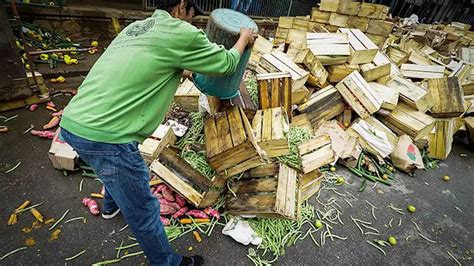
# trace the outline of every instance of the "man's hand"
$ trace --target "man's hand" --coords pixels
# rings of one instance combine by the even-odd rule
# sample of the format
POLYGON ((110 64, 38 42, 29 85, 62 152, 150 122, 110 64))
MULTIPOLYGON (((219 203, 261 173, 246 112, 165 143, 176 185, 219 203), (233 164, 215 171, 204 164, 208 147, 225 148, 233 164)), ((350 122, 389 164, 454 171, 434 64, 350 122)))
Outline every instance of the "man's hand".
POLYGON ((193 79, 192 74, 194 73, 188 70, 184 70, 183 72, 181 81, 183 82, 187 79, 190 79, 188 80, 193 81, 193 79))
POLYGON ((240 38, 244 39, 246 43, 250 46, 252 46, 255 41, 255 39, 259 36, 250 29, 246 28, 241 28, 240 31, 240 38))

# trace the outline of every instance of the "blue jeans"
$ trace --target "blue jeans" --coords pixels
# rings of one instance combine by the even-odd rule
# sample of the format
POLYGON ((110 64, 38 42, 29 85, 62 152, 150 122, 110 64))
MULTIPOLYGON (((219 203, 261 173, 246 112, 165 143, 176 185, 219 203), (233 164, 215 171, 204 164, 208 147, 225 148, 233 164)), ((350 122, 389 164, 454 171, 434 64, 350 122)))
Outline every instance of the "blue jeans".
POLYGON ((183 257, 175 253, 169 244, 163 225, 160 220, 160 205, 156 197, 152 195, 149 185, 149 174, 148 169, 143 160, 138 149, 138 143, 134 142, 123 144, 112 144, 90 141, 75 135, 62 128, 61 133, 63 138, 79 155, 89 166, 93 168, 103 182, 106 190, 103 210, 114 210, 119 207, 125 220, 128 224, 148 259, 152 265, 179 265, 183 257))
POLYGON ((252 3, 252 0, 231 0, 231 9, 238 11, 246 15, 252 3))

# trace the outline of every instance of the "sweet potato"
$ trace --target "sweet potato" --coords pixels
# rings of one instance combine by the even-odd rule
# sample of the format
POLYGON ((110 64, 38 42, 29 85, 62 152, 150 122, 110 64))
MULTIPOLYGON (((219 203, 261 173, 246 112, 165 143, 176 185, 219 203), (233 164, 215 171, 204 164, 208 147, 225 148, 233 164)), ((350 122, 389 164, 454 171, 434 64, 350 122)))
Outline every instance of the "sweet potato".
POLYGON ((178 194, 176 194, 175 197, 176 202, 182 207, 186 206, 187 202, 185 198, 178 194))
POLYGON ((173 193, 167 186, 166 188, 162 190, 163 197, 167 200, 173 202, 175 202, 175 196, 174 198, 173 193))
POLYGON ((160 214, 163 215, 171 215, 175 213, 176 213, 177 210, 171 206, 165 204, 161 204, 160 209, 160 214))
POLYGON ((180 209, 174 214, 173 215, 172 217, 175 219, 176 219, 184 215, 188 210, 188 208, 187 207, 183 207, 180 209))
POLYGON ((207 208, 203 210, 204 213, 214 218, 219 219, 220 219, 220 215, 217 210, 216 210, 211 207, 207 207, 207 208))
POLYGON ((177 210, 181 209, 181 206, 175 202, 171 202, 163 198, 159 199, 160 205, 162 205, 162 204, 170 206, 177 210))
POLYGON ((195 209, 195 210, 188 211, 186 214, 186 215, 196 218, 204 219, 208 219, 210 217, 202 211, 200 210, 195 209))
POLYGON ((163 225, 165 226, 169 226, 171 222, 170 221, 170 220, 164 217, 160 216, 160 219, 163 225))

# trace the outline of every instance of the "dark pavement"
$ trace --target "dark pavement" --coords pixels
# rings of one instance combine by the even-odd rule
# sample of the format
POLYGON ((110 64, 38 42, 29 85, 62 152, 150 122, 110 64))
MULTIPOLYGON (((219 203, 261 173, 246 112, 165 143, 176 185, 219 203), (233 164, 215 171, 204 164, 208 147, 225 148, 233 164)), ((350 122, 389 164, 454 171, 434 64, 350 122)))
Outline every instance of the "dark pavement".
MULTIPOLYGON (((344 226, 336 226, 333 233, 349 239, 332 241, 328 239, 323 247, 316 247, 309 237, 287 249, 286 254, 275 264, 282 265, 373 265, 378 264, 401 265, 456 265, 446 252, 452 253, 463 264, 473 264, 474 243, 471 239, 474 226, 474 208, 472 203, 474 192, 474 152, 467 150, 466 145, 457 142, 449 159, 441 163, 439 170, 417 171, 413 178, 397 172, 398 181, 392 188, 379 185, 372 189, 371 183, 363 193, 357 192, 361 180, 345 171, 341 165, 338 172, 346 176, 349 183, 337 188, 339 192, 350 191, 358 200, 347 198, 351 203, 352 207, 331 191, 324 190, 321 194, 321 199, 337 198, 343 210, 342 219, 344 226), (350 215, 371 222, 381 233, 381 237, 363 236, 351 220, 350 215), (396 247, 386 247, 387 256, 365 242, 375 238, 386 240, 390 234, 399 239, 396 247), (404 210, 409 203, 417 207, 416 213, 401 215, 387 208, 390 203, 404 210), (424 235, 438 243, 431 243, 421 238, 410 220, 417 222, 424 235), (377 220, 372 219, 371 210, 365 199, 378 207, 375 212, 377 220), (448 183, 441 180, 444 175, 452 176, 448 183), (397 227, 401 216, 403 225, 397 227), (392 228, 387 225, 393 217, 392 228)), ((49 121, 51 112, 45 109, 44 104, 33 113, 23 109, 0 113, 1 116, 9 117, 18 114, 18 118, 6 122, 11 132, 0 134, 0 256, 25 244, 26 237, 34 237, 36 245, 0 261, 0 265, 63 265, 66 258, 86 249, 86 254, 66 264, 73 265, 83 265, 115 258, 117 248, 123 239, 126 244, 134 242, 127 238, 130 233, 128 229, 118 232, 125 224, 121 217, 108 221, 92 216, 81 203, 81 199, 93 192, 100 192, 101 184, 93 179, 85 178, 83 192, 79 193, 80 174, 76 173, 65 176, 50 165, 47 153, 51 142, 23 133, 32 123, 37 130, 49 121), (48 225, 27 234, 20 229, 31 225, 35 218, 29 213, 20 214, 18 224, 11 226, 6 225, 10 213, 27 199, 33 203, 44 202, 38 209, 47 218, 59 218, 68 208, 70 212, 67 218, 83 216, 87 218, 87 223, 76 221, 58 226, 62 231, 58 240, 49 241, 48 225), (18 162, 22 162, 20 166, 11 173, 4 173, 18 162)), ((248 248, 221 234, 222 227, 218 226, 211 238, 203 237, 203 242, 198 244, 190 234, 171 243, 178 252, 186 255, 202 254, 208 265, 250 265, 250 261, 246 256, 248 248), (188 251, 189 246, 194 247, 193 251, 188 251)), ((146 260, 142 255, 121 261, 127 265, 146 264, 146 260)), ((53 99, 60 107, 69 97, 61 96, 53 99)), ((129 252, 139 251, 138 247, 129 252)))

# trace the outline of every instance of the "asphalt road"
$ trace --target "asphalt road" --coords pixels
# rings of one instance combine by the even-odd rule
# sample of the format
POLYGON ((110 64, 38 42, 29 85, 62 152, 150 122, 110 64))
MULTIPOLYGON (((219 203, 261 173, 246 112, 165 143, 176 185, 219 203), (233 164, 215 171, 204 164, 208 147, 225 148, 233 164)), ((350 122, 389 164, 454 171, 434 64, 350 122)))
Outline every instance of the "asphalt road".
MULTIPOLYGON (((378 264, 403 265, 455 265, 455 261, 448 255, 448 250, 463 264, 473 264, 474 243, 471 239, 474 226, 474 208, 472 203, 474 192, 474 152, 467 150, 466 145, 458 142, 448 160, 441 163, 439 169, 417 172, 413 178, 397 172, 397 181, 393 187, 377 186, 373 189, 370 185, 362 194, 357 192, 361 180, 339 167, 338 173, 345 175, 349 183, 337 188, 339 192, 349 191, 359 199, 347 198, 352 207, 340 198, 343 226, 335 226, 334 233, 348 240, 328 240, 323 247, 316 247, 308 237, 286 250, 286 254, 278 260, 277 265, 373 265, 378 264), (387 248, 386 256, 365 242, 374 238, 385 239, 390 235, 397 236, 398 246, 387 248), (370 221, 382 234, 378 237, 362 235, 350 218, 351 216, 370 221), (404 209, 409 203, 417 207, 417 213, 401 215, 387 208, 388 203, 404 209), (410 219, 418 224, 423 234, 437 243, 431 243, 419 236, 410 219), (370 208, 365 199, 379 207, 375 211, 377 220, 373 219, 370 208), (448 183, 440 180, 445 174, 452 177, 448 183), (388 225, 393 218, 392 227, 388 225), (402 225, 398 226, 401 218, 402 225)), ((83 265, 114 258, 116 254, 115 248, 123 241, 133 243, 128 238, 130 230, 119 231, 125 224, 121 217, 108 221, 90 215, 80 200, 92 192, 99 192, 102 184, 92 179, 85 179, 82 194, 78 189, 82 177, 77 173, 66 176, 52 167, 47 156, 50 141, 37 138, 22 132, 32 124, 39 128, 49 121, 49 111, 42 106, 33 113, 23 109, 6 112, 0 115, 7 117, 18 114, 18 118, 6 122, 11 131, 0 135, 0 256, 25 244, 26 237, 34 237, 36 245, 0 261, 0 265, 63 265, 66 258, 86 249, 85 254, 66 264, 73 265, 83 265), (28 212, 20 216, 18 224, 11 226, 6 225, 10 213, 26 199, 33 203, 44 202, 39 209, 46 218, 58 218, 69 208, 69 218, 82 216, 88 218, 86 223, 77 221, 59 226, 62 231, 57 240, 50 241, 50 232, 46 226, 27 233, 22 233, 22 228, 30 226, 35 218, 28 212), (22 162, 20 166, 11 173, 4 173, 18 162, 22 162)), ((211 238, 204 237, 203 242, 197 244, 190 234, 171 243, 180 254, 201 254, 205 259, 207 265, 251 265, 246 255, 248 248, 221 234, 219 226, 211 238), (191 245, 193 250, 187 251, 191 245)), ((122 261, 126 265, 146 264, 146 258, 139 256, 122 261)), ((326 190, 321 193, 321 201, 340 196, 326 190)), ((57 97, 54 102, 64 104, 68 97, 57 97)), ((139 248, 131 248, 130 252, 139 251, 139 248)), ((318 207, 313 198, 311 203, 318 207)))

